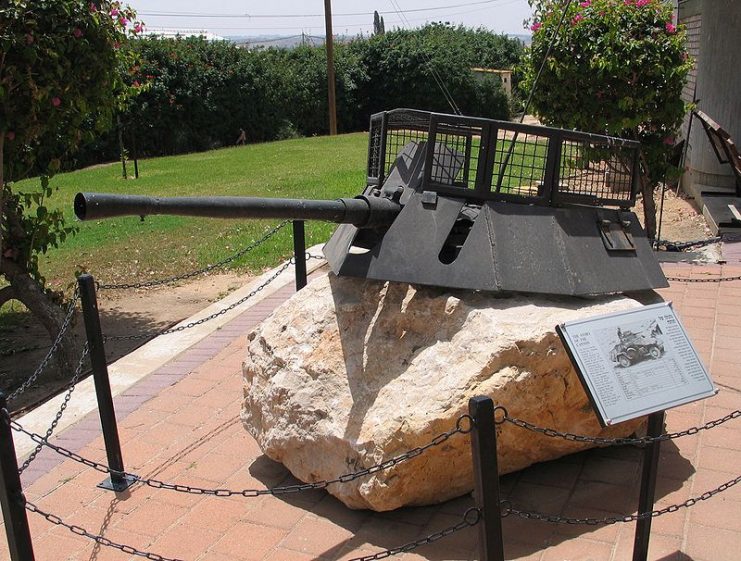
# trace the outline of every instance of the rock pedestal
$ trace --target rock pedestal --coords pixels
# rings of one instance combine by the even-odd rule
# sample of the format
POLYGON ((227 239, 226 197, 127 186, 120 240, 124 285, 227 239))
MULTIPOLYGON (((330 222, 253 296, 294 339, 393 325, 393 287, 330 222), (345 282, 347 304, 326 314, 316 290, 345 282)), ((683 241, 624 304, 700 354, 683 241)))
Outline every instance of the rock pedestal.
MULTIPOLYGON (((574 433, 612 437, 630 435, 638 423, 626 423, 602 430, 555 331, 556 323, 632 308, 640 303, 623 296, 594 299, 517 295, 508 297, 337 277, 329 273, 293 296, 250 334, 244 373, 243 423, 269 458, 283 463, 301 481, 312 482, 363 469, 430 442, 437 435, 453 428, 473 395, 489 395, 511 415, 541 426, 574 433)), ((350 507, 383 511, 405 506, 437 503, 470 492, 473 485, 469 437, 457 433, 443 444, 393 468, 346 483, 330 485, 328 491, 350 507)), ((500 473, 506 473, 584 449, 586 445, 538 435, 507 424, 499 427, 498 452, 500 473)))

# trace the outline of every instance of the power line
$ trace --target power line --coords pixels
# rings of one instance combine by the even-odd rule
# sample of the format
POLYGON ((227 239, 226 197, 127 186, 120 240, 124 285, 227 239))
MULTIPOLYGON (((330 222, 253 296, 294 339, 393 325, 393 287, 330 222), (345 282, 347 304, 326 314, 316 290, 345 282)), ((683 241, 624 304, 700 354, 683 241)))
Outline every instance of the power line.
MULTIPOLYGON (((199 12, 173 12, 151 11, 141 11, 137 13, 142 16, 165 17, 206 18, 240 18, 255 19, 262 18, 285 19, 324 17, 324 14, 250 14, 246 13, 238 14, 215 14, 199 12)), ((480 0, 475 2, 469 2, 450 5, 403 10, 379 11, 380 15, 407 13, 424 12, 471 6, 504 3, 512 3, 511 1, 503 0, 480 0)), ((350 13, 333 13, 333 17, 372 16, 375 12, 352 12, 350 13)))
MULTIPOLYGON (((231 31, 263 31, 267 30, 272 31, 276 30, 283 31, 292 31, 309 29, 323 27, 320 23, 315 25, 291 26, 269 26, 263 27, 247 25, 245 26, 229 26, 209 25, 208 29, 212 30, 231 31)), ((425 17, 411 18, 407 18, 403 21, 399 19, 400 25, 410 27, 410 22, 418 22, 429 21, 434 18, 435 22, 448 17, 473 13, 488 9, 486 8, 477 8, 475 9, 455 12, 441 15, 435 18, 425 17)), ((338 27, 345 28, 372 28, 372 23, 348 23, 346 24, 338 24, 338 27)), ((514 3, 520 0, 504 0, 503 5, 514 3)))
MULTIPOLYGON (((434 63, 423 49, 420 51, 426 60, 432 73, 433 78, 443 95, 446 101, 450 106, 455 114, 460 115, 462 114, 452 95, 445 85, 441 77, 435 68, 434 63)), ((406 17, 405 13, 401 10, 400 6, 396 0, 389 0, 392 5, 395 9, 396 15, 409 26, 409 21, 406 17)))

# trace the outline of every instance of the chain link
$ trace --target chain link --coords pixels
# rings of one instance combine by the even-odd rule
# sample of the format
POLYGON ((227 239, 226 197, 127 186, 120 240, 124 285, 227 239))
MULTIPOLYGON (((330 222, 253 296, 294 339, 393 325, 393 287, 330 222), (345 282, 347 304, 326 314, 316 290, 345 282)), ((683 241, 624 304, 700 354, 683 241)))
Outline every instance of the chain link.
POLYGON ((168 558, 154 553, 142 551, 128 545, 120 544, 100 535, 94 534, 88 531, 80 526, 64 522, 59 516, 45 512, 31 502, 25 501, 24 506, 30 512, 38 514, 54 525, 61 526, 67 529, 74 534, 88 538, 101 545, 117 549, 127 554, 142 557, 154 561, 183 561, 176 558, 168 558))
MULTIPOLYGON (((43 438, 44 442, 48 442, 48 439, 52 436, 67 407, 80 376, 82 372, 85 360, 89 353, 89 348, 87 343, 86 343, 76 369, 70 381, 69 386, 62 403, 54 418, 46 432, 43 438)), ((18 473, 22 474, 36 458, 43 448, 43 444, 37 444, 34 450, 18 469, 18 473)))
POLYGON ((504 407, 498 406, 495 410, 495 423, 500 424, 507 422, 524 429, 553 438, 561 438, 568 441, 610 446, 631 445, 645 445, 654 442, 661 442, 699 433, 701 431, 711 429, 733 419, 741 417, 741 410, 736 410, 721 418, 709 422, 704 425, 676 432, 663 434, 657 437, 625 438, 612 438, 594 437, 558 431, 550 428, 542 428, 523 420, 510 417, 504 407))
POLYGON ((700 247, 709 245, 723 241, 719 235, 708 239, 702 239, 680 242, 675 242, 667 240, 657 240, 653 243, 658 247, 664 246, 665 250, 663 251, 674 252, 678 252, 686 249, 700 247))
POLYGON ((471 508, 464 513, 460 522, 454 525, 415 541, 370 555, 351 559, 348 561, 373 561, 384 558, 411 551, 421 546, 433 543, 441 539, 466 528, 477 525, 481 519, 481 511, 476 508, 471 508))
POLYGON ((267 280, 244 297, 225 308, 218 311, 208 316, 181 326, 176 327, 152 334, 137 334, 124 336, 116 335, 110 335, 104 336, 104 342, 113 341, 139 340, 150 339, 160 336, 180 332, 197 326, 217 318, 236 308, 263 290, 294 263, 294 259, 292 258, 278 269, 267 280))
MULTIPOLYGON (((104 337, 104 342, 109 341, 139 340, 150 339, 163 335, 171 334, 195 327, 214 319, 234 309, 263 290, 293 264, 295 264, 295 258, 292 257, 285 263, 269 278, 262 284, 238 301, 225 308, 206 317, 187 324, 152 334, 139 334, 124 336, 119 336, 113 335, 104 337)), ((306 252, 306 260, 314 259, 319 260, 323 260, 323 256, 316 256, 306 252)))
POLYGON ((267 231, 262 237, 236 253, 218 262, 194 271, 161 279, 131 283, 109 284, 97 284, 97 290, 113 290, 117 289, 121 290, 150 288, 170 284, 200 275, 222 267, 238 259, 253 250, 272 237, 279 231, 291 222, 290 220, 285 220, 273 228, 267 231))
POLYGON ((741 280, 741 275, 738 276, 726 277, 693 278, 689 277, 671 277, 667 276, 666 279, 671 282, 703 283, 714 283, 727 282, 741 280))
POLYGON ((441 445, 455 434, 466 434, 470 432, 474 423, 469 415, 463 415, 457 420, 455 429, 439 434, 427 444, 413 449, 375 465, 352 473, 344 474, 332 479, 311 483, 276 487, 268 489, 247 489, 239 490, 202 488, 188 485, 170 483, 154 479, 146 479, 134 474, 112 470, 106 465, 86 458, 63 447, 50 443, 41 436, 27 430, 15 421, 11 421, 11 427, 16 431, 25 434, 38 444, 49 448, 61 455, 103 473, 110 473, 124 477, 128 477, 138 482, 153 488, 173 491, 190 494, 223 497, 239 496, 246 497, 257 497, 265 495, 271 495, 276 496, 312 490, 324 489, 332 484, 350 482, 361 477, 389 469, 396 465, 420 455, 430 448, 441 445))
POLYGON ((57 351, 61 344, 63 338, 70 326, 75 313, 77 301, 79 300, 79 287, 76 287, 71 300, 68 305, 67 311, 58 334, 44 358, 30 377, 8 396, 8 402, 11 402, 31 387, 36 381, 52 357, 57 351))
POLYGON ((722 484, 713 490, 704 492, 699 497, 690 498, 682 503, 646 512, 629 515, 600 518, 573 518, 556 515, 548 515, 535 511, 525 511, 512 508, 505 500, 500 503, 506 505, 503 510, 502 516, 515 515, 525 519, 532 519, 552 523, 572 525, 609 525, 621 522, 632 522, 657 517, 667 513, 672 513, 684 508, 691 507, 699 502, 707 500, 741 482, 741 475, 722 484))

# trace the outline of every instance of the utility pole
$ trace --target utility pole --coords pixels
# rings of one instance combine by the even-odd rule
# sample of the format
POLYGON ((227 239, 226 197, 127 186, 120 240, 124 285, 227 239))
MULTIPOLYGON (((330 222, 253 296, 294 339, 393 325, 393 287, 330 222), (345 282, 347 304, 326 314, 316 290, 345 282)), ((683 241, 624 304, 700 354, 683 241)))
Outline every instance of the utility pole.
POLYGON ((325 19, 326 37, 325 41, 327 56, 328 96, 329 116, 329 129, 330 135, 337 135, 337 129, 336 105, 335 90, 335 73, 333 53, 333 36, 332 27, 331 0, 324 0, 325 8, 325 19))

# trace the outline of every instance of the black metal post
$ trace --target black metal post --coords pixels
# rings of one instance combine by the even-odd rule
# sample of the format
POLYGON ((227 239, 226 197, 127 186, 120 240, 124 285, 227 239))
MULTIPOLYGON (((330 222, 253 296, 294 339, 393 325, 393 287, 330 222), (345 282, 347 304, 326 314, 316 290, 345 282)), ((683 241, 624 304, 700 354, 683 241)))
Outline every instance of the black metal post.
POLYGON ((10 416, 5 395, 0 392, 0 474, 2 481, 0 487, 0 500, 10 556, 11 561, 34 561, 34 556, 29 526, 25 506, 25 499, 23 495, 10 421, 10 416))
POLYGON ((132 127, 131 136, 132 150, 132 154, 134 163, 134 167, 135 179, 139 179, 138 158, 138 153, 136 139, 135 127, 132 127))
POLYGON ((305 235, 305 222, 301 220, 296 220, 292 221, 293 229, 294 255, 295 265, 295 282, 297 291, 306 286, 307 282, 306 250, 305 235))
POLYGON ((117 428, 117 424, 111 391, 96 295, 95 283, 93 277, 88 274, 83 274, 78 279, 82 309, 86 332, 99 412, 109 467, 112 471, 109 478, 102 482, 99 487, 119 492, 124 491, 136 482, 132 477, 123 475, 124 467, 117 428))
POLYGON ((494 418, 494 403, 489 397, 476 396, 469 400, 469 413, 473 420, 473 429, 471 433, 472 454, 474 471, 474 497, 481 514, 479 525, 479 539, 480 561, 504 561, 502 525, 501 520, 499 478, 497 460, 496 432, 494 418))
MULTIPOLYGON (((654 505, 656 481, 658 469, 660 446, 660 441, 654 441, 646 446, 644 454, 638 513, 652 512, 654 505)), ((647 559, 652 518, 648 517, 637 521, 634 544, 633 561, 646 561, 647 559)), ((663 410, 649 415, 648 419, 647 436, 656 438, 662 434, 665 414, 663 410)))

